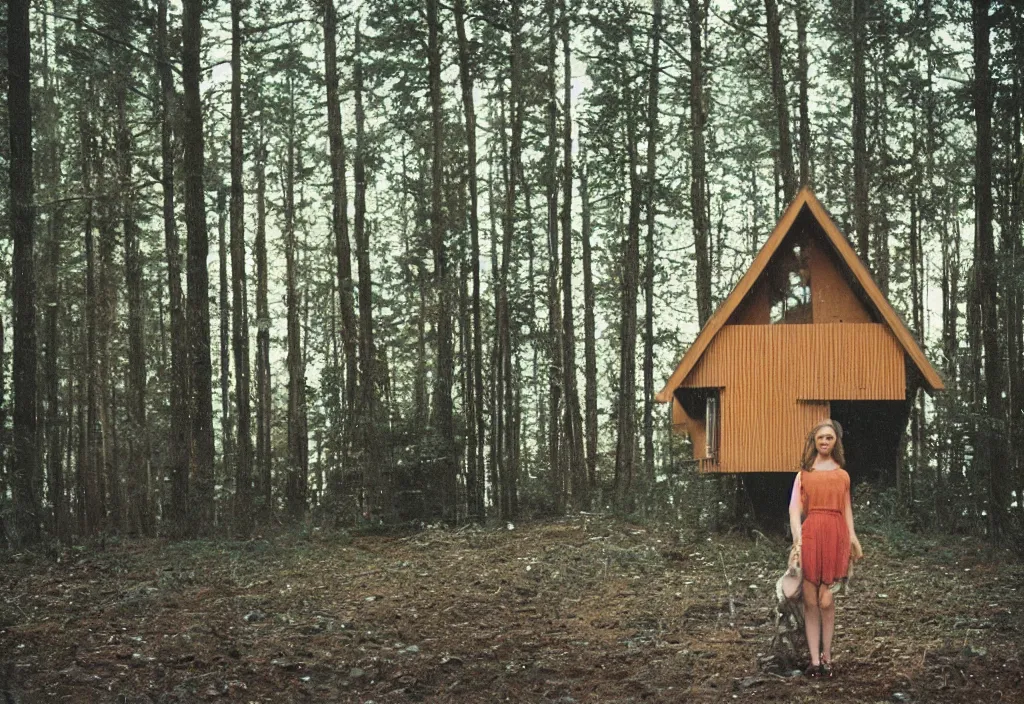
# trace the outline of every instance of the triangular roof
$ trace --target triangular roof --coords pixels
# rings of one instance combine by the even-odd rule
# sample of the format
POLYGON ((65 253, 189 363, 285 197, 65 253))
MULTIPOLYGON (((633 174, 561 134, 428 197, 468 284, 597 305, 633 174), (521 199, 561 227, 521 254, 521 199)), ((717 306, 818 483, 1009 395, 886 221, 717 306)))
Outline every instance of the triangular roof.
POLYGON ((719 330, 723 327, 751 290, 792 227, 801 211, 806 206, 864 293, 921 375, 925 386, 930 391, 945 389, 942 379, 928 361, 914 337, 901 318, 891 306, 846 238, 838 229, 825 209, 808 186, 804 186, 787 209, 748 270, 730 294, 705 325, 663 388, 655 397, 658 402, 669 402, 675 389, 681 384, 700 359, 719 330))

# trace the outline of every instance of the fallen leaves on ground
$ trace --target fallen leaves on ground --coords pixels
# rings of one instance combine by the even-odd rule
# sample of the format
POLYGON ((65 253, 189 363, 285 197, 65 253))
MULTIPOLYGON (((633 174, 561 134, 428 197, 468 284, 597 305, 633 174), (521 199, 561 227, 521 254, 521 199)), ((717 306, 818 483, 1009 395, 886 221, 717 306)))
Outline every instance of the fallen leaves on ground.
POLYGON ((265 702, 625 702, 732 701, 957 702, 1024 701, 1024 668, 1021 663, 1024 568, 1016 557, 967 538, 861 534, 866 552, 846 595, 839 597, 833 680, 814 681, 764 667, 773 635, 774 582, 785 566, 788 546, 778 539, 690 534, 670 526, 639 526, 589 514, 559 521, 493 528, 431 529, 404 536, 285 535, 242 542, 133 541, 58 555, 7 555, 0 579, 0 691, 14 702, 99 702, 156 703, 214 701, 265 702))

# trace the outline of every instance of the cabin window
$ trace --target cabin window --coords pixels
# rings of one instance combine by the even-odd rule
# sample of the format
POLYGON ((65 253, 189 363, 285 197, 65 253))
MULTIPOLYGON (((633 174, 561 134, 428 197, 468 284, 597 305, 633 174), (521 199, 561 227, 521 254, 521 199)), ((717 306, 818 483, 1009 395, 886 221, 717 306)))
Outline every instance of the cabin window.
POLYGON ((706 457, 717 459, 720 447, 720 404, 718 391, 713 391, 707 395, 706 404, 706 457))
POLYGON ((799 323, 812 323, 811 309, 810 272, 807 260, 806 248, 797 243, 790 252, 777 261, 772 290, 770 312, 770 322, 774 324, 799 323))
POLYGON ((693 421, 694 425, 685 428, 691 439, 694 456, 699 459, 709 459, 716 463, 719 455, 721 439, 721 414, 720 389, 704 387, 680 387, 675 392, 675 398, 687 418, 693 421), (702 437, 700 442, 695 437, 702 437))

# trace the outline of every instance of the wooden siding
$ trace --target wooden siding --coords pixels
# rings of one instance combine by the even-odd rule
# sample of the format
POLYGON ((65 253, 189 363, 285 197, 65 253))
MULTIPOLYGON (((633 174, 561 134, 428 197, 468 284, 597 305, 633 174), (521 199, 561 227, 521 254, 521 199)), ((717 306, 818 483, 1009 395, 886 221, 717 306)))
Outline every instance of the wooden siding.
MULTIPOLYGON (((811 277, 811 292, 813 311, 813 322, 818 323, 864 323, 873 322, 871 312, 859 299, 842 271, 839 257, 829 246, 826 237, 811 238, 808 250, 808 261, 811 277)), ((811 227, 818 227, 815 222, 811 227)))
POLYGON ((760 397, 775 397, 785 389, 785 396, 803 400, 900 400, 906 397, 906 377, 903 351, 883 324, 858 323, 853 324, 799 325, 731 325, 723 327, 681 386, 695 388, 743 388, 760 397))
POLYGON ((741 389, 734 393, 723 390, 721 394, 723 422, 721 447, 718 464, 705 463, 701 468, 705 471, 733 472, 796 471, 799 467, 800 456, 807 433, 818 421, 829 417, 829 402, 802 402, 791 400, 786 404, 773 404, 766 397, 754 402, 741 389))
POLYGON ((770 323, 771 296, 768 278, 762 273, 758 280, 730 318, 727 324, 744 325, 766 325, 770 323))
POLYGON ((721 446, 718 463, 701 462, 701 470, 722 472, 795 471, 806 433, 818 421, 829 416, 830 400, 901 400, 906 397, 904 351, 883 324, 862 323, 817 325, 729 325, 722 328, 681 386, 692 388, 719 388, 721 415, 721 446))

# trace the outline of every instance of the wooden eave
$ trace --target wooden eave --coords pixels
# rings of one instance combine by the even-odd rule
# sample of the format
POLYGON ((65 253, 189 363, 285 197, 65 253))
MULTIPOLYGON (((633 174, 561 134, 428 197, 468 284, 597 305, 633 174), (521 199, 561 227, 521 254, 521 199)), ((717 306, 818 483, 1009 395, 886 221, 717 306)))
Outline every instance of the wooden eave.
POLYGON ((670 402, 675 389, 679 387, 707 349, 715 335, 726 323, 750 291, 791 229, 802 209, 806 206, 896 339, 921 375, 925 388, 932 392, 945 388, 942 378, 930 364, 914 337, 880 290, 846 238, 838 229, 827 212, 808 186, 804 186, 786 210, 750 267, 733 290, 708 321, 660 392, 654 398, 659 402, 670 402))

